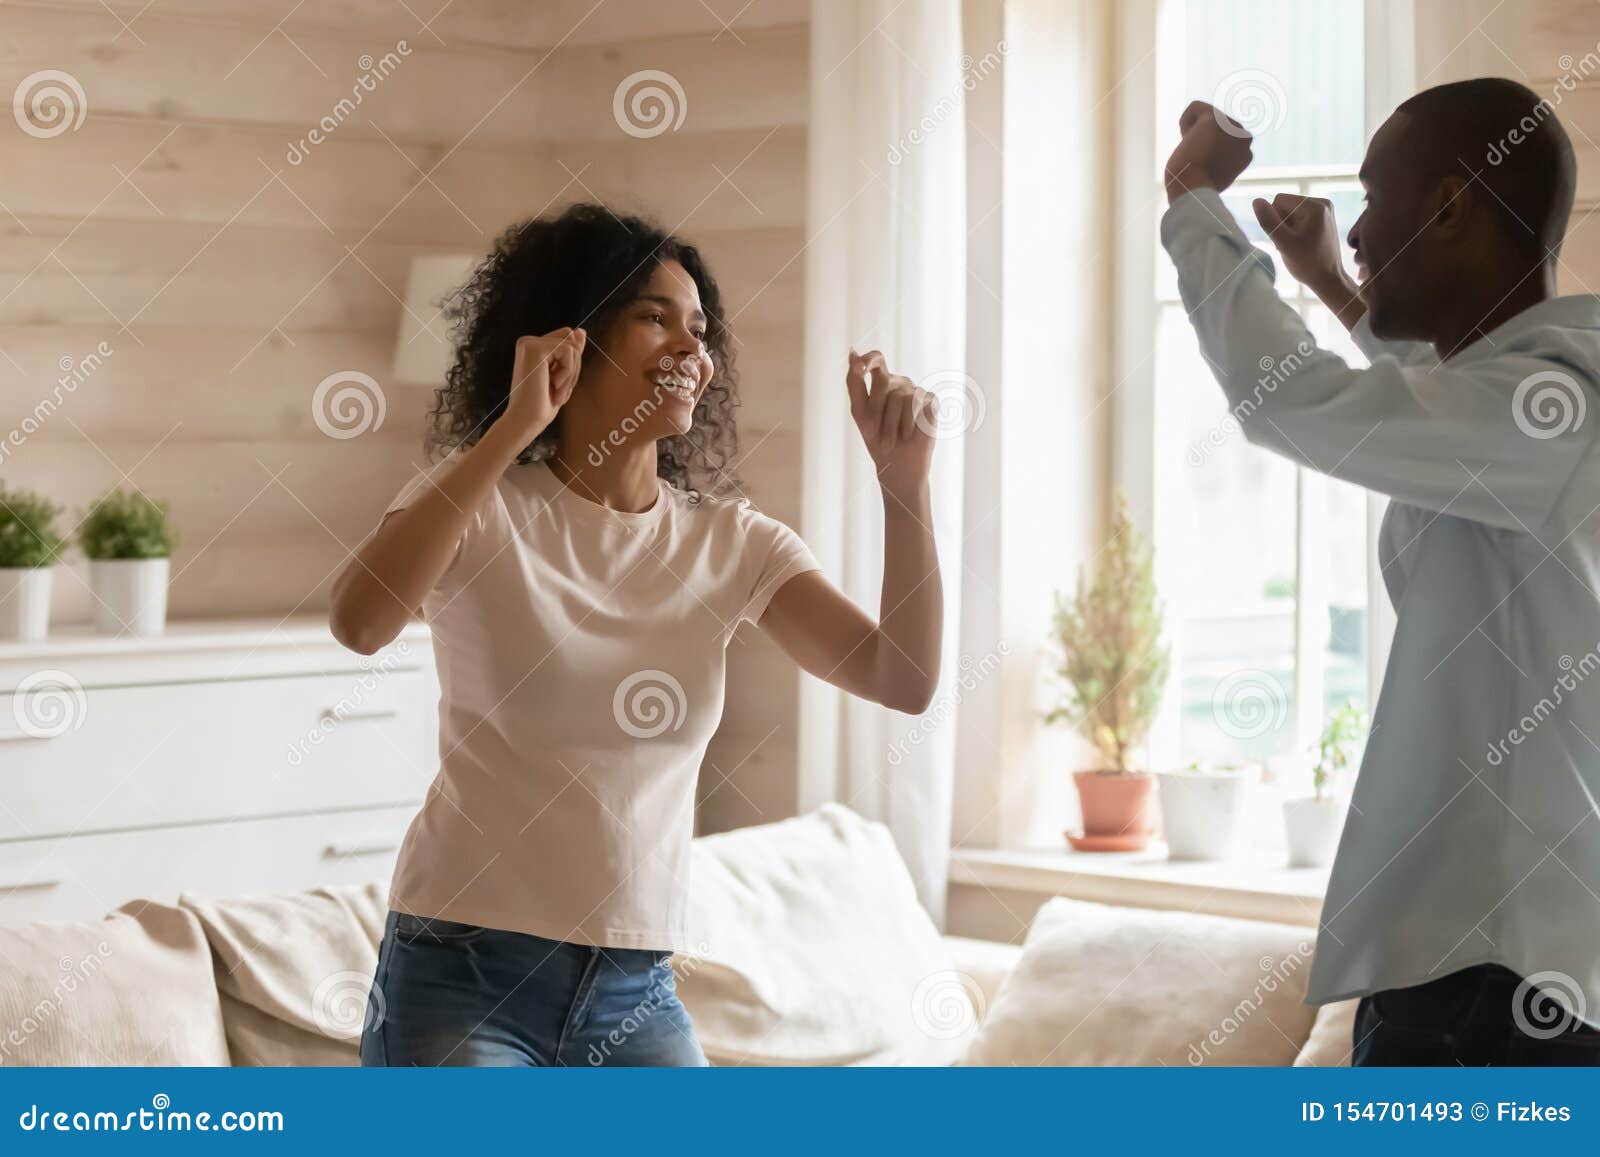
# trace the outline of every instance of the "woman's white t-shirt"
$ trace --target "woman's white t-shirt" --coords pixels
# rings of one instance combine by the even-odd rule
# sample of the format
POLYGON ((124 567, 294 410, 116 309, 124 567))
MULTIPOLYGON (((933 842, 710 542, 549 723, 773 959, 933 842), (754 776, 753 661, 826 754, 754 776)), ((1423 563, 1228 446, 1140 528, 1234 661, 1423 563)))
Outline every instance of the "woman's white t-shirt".
MULTIPOLYGON (((573 493, 543 462, 509 466, 470 521, 449 566, 420 608, 431 628, 440 682, 440 770, 402 844, 389 895, 391 909, 598 946, 692 951, 685 920, 696 779, 723 708, 726 648, 740 620, 758 621, 770 598, 789 578, 820 566, 794 531, 741 500, 704 497, 697 503, 663 480, 657 502, 643 513, 618 512, 573 493)), ((460 449, 410 480, 387 509, 396 511, 461 462, 460 449)))

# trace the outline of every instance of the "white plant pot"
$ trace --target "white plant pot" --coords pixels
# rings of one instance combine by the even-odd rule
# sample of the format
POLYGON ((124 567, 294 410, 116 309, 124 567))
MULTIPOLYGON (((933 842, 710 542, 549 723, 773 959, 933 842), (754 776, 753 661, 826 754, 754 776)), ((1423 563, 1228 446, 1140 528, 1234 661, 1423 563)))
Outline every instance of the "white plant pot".
POLYGON ((1329 795, 1322 798, 1308 797, 1283 801, 1283 807, 1290 867, 1321 867, 1331 863, 1337 848, 1346 814, 1346 800, 1329 795))
POLYGON ((166 616, 169 558, 90 560, 91 587, 96 600, 95 625, 100 633, 116 635, 159 636, 164 632, 166 616))
POLYGON ((1246 809, 1247 792, 1254 777, 1248 770, 1240 770, 1159 772, 1162 821, 1170 860, 1221 860, 1231 858, 1240 847, 1246 809))
POLYGON ((53 567, 0 567, 0 640, 37 641, 47 637, 53 567))

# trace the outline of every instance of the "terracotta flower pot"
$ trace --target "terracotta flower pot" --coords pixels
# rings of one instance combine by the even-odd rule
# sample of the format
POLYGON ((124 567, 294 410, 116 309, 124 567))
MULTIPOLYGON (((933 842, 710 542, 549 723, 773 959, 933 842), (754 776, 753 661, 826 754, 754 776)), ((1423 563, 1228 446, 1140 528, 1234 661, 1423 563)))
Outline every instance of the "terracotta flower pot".
POLYGON ((1144 772, 1079 771, 1074 773, 1083 821, 1082 833, 1065 833, 1069 841, 1076 850, 1132 851, 1143 850, 1155 832, 1154 776, 1144 772))

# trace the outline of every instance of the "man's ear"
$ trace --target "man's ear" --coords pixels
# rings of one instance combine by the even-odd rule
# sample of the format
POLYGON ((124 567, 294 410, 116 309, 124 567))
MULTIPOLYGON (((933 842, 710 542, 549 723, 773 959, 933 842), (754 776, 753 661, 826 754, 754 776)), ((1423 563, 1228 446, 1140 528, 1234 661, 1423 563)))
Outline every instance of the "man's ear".
POLYGON ((1466 232, 1469 219, 1478 207, 1479 190, 1466 178, 1453 174, 1445 177, 1436 184, 1428 210, 1427 225, 1441 239, 1453 241, 1459 239, 1466 232))

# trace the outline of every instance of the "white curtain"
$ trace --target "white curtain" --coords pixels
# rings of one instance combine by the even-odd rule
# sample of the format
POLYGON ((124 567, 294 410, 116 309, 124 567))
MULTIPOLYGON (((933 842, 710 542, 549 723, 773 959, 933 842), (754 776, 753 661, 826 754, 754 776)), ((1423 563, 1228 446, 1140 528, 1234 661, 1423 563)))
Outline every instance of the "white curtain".
MULTIPOLYGON (((946 411, 973 404, 965 376, 966 197, 961 6, 959 0, 815 0, 812 11, 805 370, 804 534, 828 572, 856 602, 875 614, 879 607, 883 548, 882 503, 869 457, 850 419, 844 380, 847 350, 882 349, 891 369, 936 392, 946 411)), ((922 902, 942 928, 944 922, 956 737, 954 682, 961 598, 961 506, 964 441, 956 428, 935 447, 932 501, 946 611, 941 686, 928 713, 915 718, 842 694, 818 680, 805 679, 800 712, 800 802, 803 811, 832 799, 888 826, 915 879, 922 902)))

